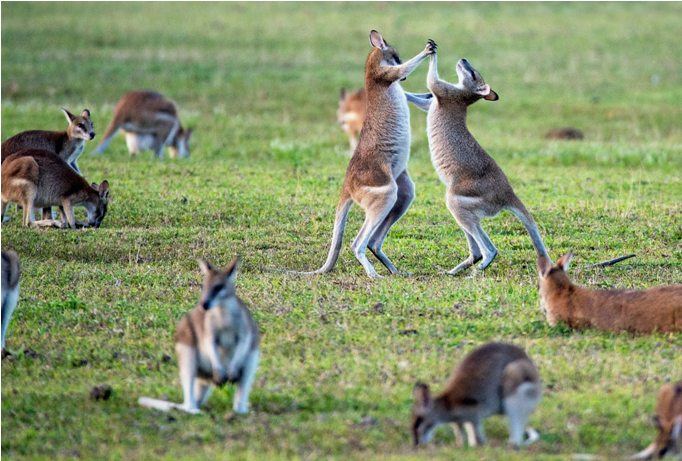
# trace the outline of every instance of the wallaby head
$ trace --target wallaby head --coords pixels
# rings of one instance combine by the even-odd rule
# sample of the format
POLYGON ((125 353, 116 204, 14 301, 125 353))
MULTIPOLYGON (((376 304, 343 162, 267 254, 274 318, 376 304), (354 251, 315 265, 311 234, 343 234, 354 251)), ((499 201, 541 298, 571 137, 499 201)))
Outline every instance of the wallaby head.
POLYGON ((415 446, 428 443, 432 438, 436 428, 440 422, 438 418, 438 413, 428 385, 420 382, 414 385, 413 391, 414 403, 412 409, 412 416, 411 429, 415 446))
POLYGON ((456 72, 459 80, 457 87, 460 91, 459 98, 468 105, 472 104, 482 98, 489 101, 497 101, 499 97, 484 80, 480 73, 469 63, 467 59, 460 59, 456 66, 456 72))
POLYGON ((552 311, 548 310, 546 298, 554 294, 560 293, 568 290, 572 283, 567 274, 571 261, 574 255, 571 251, 558 259, 555 265, 551 261, 547 256, 540 256, 538 259, 539 283, 539 289, 541 300, 541 308, 549 324, 552 326, 556 325, 558 319, 552 311))
POLYGON ((193 132, 192 128, 185 129, 180 127, 175 137, 171 143, 169 147, 171 157, 176 158, 185 158, 190 156, 189 142, 193 132))
POLYGON ((90 112, 88 109, 84 109, 81 114, 77 116, 71 113, 63 107, 62 110, 69 124, 67 131, 69 138, 74 139, 92 140, 95 136, 94 125, 90 117, 90 112))
MULTIPOLYGON (((380 33, 375 30, 372 30, 369 35, 370 43, 374 49, 370 55, 381 55, 380 64, 382 66, 393 66, 403 64, 399 56, 397 50, 386 42, 383 38, 380 33)), ((406 80, 404 78, 400 80, 406 80)))
POLYGON ((337 112, 337 120, 341 127, 348 135, 351 139, 351 145, 353 149, 357 142, 365 118, 366 106, 366 94, 364 89, 354 92, 349 92, 343 87, 340 93, 339 104, 337 112))
POLYGON ((215 268, 207 261, 202 259, 198 261, 201 271, 204 276, 204 280, 200 305, 206 310, 210 309, 220 302, 235 296, 235 283, 239 258, 236 256, 224 270, 215 268))
POLYGON ((91 186, 96 192, 98 196, 97 200, 95 200, 96 206, 93 208, 86 208, 88 216, 88 224, 92 227, 99 228, 107 212, 109 193, 109 184, 107 180, 105 180, 100 184, 92 183, 91 186))

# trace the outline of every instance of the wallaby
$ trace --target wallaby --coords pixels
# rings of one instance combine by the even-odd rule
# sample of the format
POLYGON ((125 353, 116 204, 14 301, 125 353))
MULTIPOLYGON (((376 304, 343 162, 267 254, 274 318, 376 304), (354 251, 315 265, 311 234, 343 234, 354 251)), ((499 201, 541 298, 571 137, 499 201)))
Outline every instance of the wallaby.
POLYGON ((63 225, 76 229, 74 210, 75 205, 85 207, 87 214, 87 226, 98 228, 107 212, 109 184, 105 179, 100 185, 90 184, 63 160, 51 152, 38 149, 25 149, 9 156, 2 165, 1 183, 2 209, 3 218, 9 201, 21 204, 23 208, 23 224, 28 227, 49 225, 54 227, 57 223, 50 219, 34 222, 33 207, 44 207, 59 206, 63 225))
POLYGON ((124 94, 115 106, 112 120, 107 128, 102 140, 95 153, 102 154, 108 146, 116 132, 120 129, 125 133, 127 146, 130 154, 135 155, 144 150, 153 150, 157 158, 163 157, 163 148, 168 145, 171 158, 184 158, 189 156, 189 141, 192 134, 192 129, 184 129, 181 125, 176 104, 159 93, 151 91, 133 91, 124 94))
POLYGON ((81 173, 76 161, 84 150, 85 141, 95 139, 94 125, 90 117, 90 110, 84 109, 78 117, 62 107, 64 114, 68 122, 67 131, 47 131, 37 130, 25 131, 11 137, 4 141, 1 146, 2 163, 10 155, 24 149, 39 149, 53 152, 73 168, 76 172, 81 173))
POLYGON ((656 287, 645 290, 624 290, 620 289, 602 290, 590 290, 571 283, 567 273, 573 253, 569 253, 563 256, 553 266, 548 257, 542 256, 538 257, 539 281, 539 290, 541 301, 541 308, 549 324, 553 327, 560 321, 575 329, 582 329, 590 327, 613 332, 624 331, 643 333, 650 333, 654 331, 667 332, 682 332, 682 284, 656 287))
POLYGON ((659 391, 657 400, 656 413, 652 419, 655 426, 658 432, 656 439, 647 448, 633 456, 629 459, 639 460, 656 458, 660 459, 669 454, 678 454, 682 453, 682 381, 664 384, 659 391))
POLYGON ((342 88, 340 94, 339 105, 337 111, 337 120, 341 127, 347 134, 349 138, 351 156, 357 146, 360 134, 365 117, 367 100, 366 91, 362 88, 354 92, 349 92, 342 88))
POLYGON ((178 409, 191 413, 199 413, 199 407, 205 403, 210 395, 211 385, 222 386, 228 382, 237 384, 237 390, 234 396, 233 410, 237 413, 247 413, 249 406, 249 394, 259 360, 259 331, 248 309, 235 292, 235 281, 237 272, 238 258, 234 258, 225 270, 216 269, 204 260, 198 261, 204 277, 202 296, 199 304, 183 317, 177 327, 175 337, 175 346, 184 398, 184 402, 180 404, 144 397, 139 399, 139 403, 144 406, 164 411, 178 409))
POLYGON ((417 106, 427 111, 427 133, 432 162, 441 180, 446 185, 446 205, 465 234, 469 249, 469 257, 447 273, 454 275, 482 260, 477 268, 484 271, 498 254, 496 248, 480 224, 481 218, 494 216, 504 209, 510 210, 524 225, 530 236, 538 255, 547 256, 547 252, 533 218, 513 190, 506 176, 493 159, 478 143, 468 129, 466 123, 467 107, 480 99, 495 101, 499 99, 497 93, 486 84, 478 71, 472 67, 466 59, 460 59, 455 68, 460 82, 453 84, 439 79, 437 67, 437 53, 431 55, 426 85, 433 95, 431 99, 423 98, 417 106))
POLYGON ((429 386, 419 382, 414 386, 413 393, 415 401, 412 411, 412 432, 415 445, 425 444, 430 441, 438 425, 451 422, 457 438, 458 429, 468 439, 469 447, 485 443, 483 420, 491 415, 500 414, 507 416, 510 437, 509 442, 517 447, 532 443, 540 437, 534 429, 526 426, 529 417, 539 402, 542 394, 542 390, 538 370, 522 348, 509 344, 492 342, 479 347, 465 357, 459 366, 455 369, 444 390, 436 396, 432 398, 429 386), (473 426, 473 434, 465 429, 469 424, 473 426), (524 442, 524 434, 528 435, 524 442))
MULTIPOLYGON (((76 172, 81 173, 77 161, 84 149, 85 142, 94 139, 95 135, 94 127, 89 110, 85 108, 78 117, 62 107, 64 114, 68 122, 67 131, 49 131, 37 130, 25 131, 9 138, 2 143, 1 150, 2 162, 10 155, 24 149, 42 149, 55 153, 72 167, 76 172)), ((42 210, 43 219, 51 219, 52 215, 50 207, 42 210)))
POLYGON ((17 255, 14 251, 1 251, 2 263, 2 284, 1 288, 2 296, 2 326, 1 335, 2 357, 6 356, 5 345, 7 331, 13 312, 17 304, 19 295, 19 288, 20 272, 19 259, 17 255))
POLYGON ((390 229, 406 212, 414 197, 414 185, 407 172, 410 148, 410 116, 406 96, 398 82, 407 78, 426 57, 435 51, 437 45, 430 40, 423 51, 405 63, 401 63, 397 51, 387 43, 377 31, 371 30, 370 41, 373 48, 366 61, 365 74, 365 87, 367 95, 366 115, 358 145, 348 165, 336 213, 331 245, 326 262, 320 269, 305 274, 318 274, 330 272, 338 258, 348 213, 353 202, 357 203, 365 210, 365 221, 352 245, 353 252, 369 277, 375 278, 379 276, 365 255, 367 248, 382 262, 391 273, 398 273, 397 268, 382 251, 382 245, 390 229))

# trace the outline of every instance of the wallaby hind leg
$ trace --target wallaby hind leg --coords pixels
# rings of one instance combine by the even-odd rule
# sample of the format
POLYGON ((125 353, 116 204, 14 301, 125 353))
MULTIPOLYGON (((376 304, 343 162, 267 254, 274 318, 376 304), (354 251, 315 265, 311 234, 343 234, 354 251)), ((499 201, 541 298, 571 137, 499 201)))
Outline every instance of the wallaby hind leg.
POLYGON ((200 412, 194 392, 194 383, 197 378, 197 351, 194 347, 187 345, 178 343, 175 348, 178 362, 180 378, 183 391, 183 400, 182 409, 187 412, 192 413, 196 413, 200 412))
POLYGON ((394 206, 397 199, 397 185, 393 182, 383 186, 371 187, 365 187, 365 193, 360 201, 360 205, 365 209, 366 216, 363 225, 351 246, 356 258, 362 265, 369 277, 374 278, 379 278, 378 274, 365 255, 370 237, 374 234, 394 206))
POLYGON ((1 202, 1 218, 2 222, 5 222, 5 216, 7 208, 10 202, 2 200, 4 201, 1 202))
POLYGON ((374 234, 370 238, 368 245, 370 250, 384 265, 392 274, 398 273, 397 269, 387 256, 382 252, 382 246, 385 239, 392 226, 399 221, 409 208, 415 197, 415 186, 406 170, 395 180, 398 188, 396 202, 392 209, 374 234))
POLYGON ((257 350, 250 353, 248 357, 245 360, 244 367, 234 395, 233 406, 233 411, 242 414, 248 413, 249 409, 249 397, 251 388, 259 360, 259 351, 257 350))
POLYGON ((458 265, 447 273, 450 275, 455 275, 465 269, 470 267, 482 259, 482 255, 478 245, 472 235, 467 232, 462 230, 466 237, 470 253, 469 257, 463 261, 458 265))
POLYGON ((461 205, 458 198, 449 194, 446 195, 446 206, 467 236, 470 252, 469 258, 461 263, 448 273, 453 275, 462 270, 469 267, 479 260, 483 259, 477 268, 483 271, 495 258, 497 254, 497 250, 492 242, 480 225, 480 219, 476 214, 475 210, 470 210, 461 205), (475 249, 470 242, 470 237, 476 245, 475 249), (473 251, 476 249, 480 251, 473 251))
POLYGON ((203 380, 195 379, 194 384, 194 395, 196 399, 198 407, 202 407, 206 402, 210 396, 212 389, 211 384, 203 380))
POLYGON ((537 433, 531 428, 526 429, 526 425, 529 417, 536 407, 539 401, 541 392, 540 392, 538 383, 524 382, 517 388, 515 392, 506 397, 503 401, 504 410, 508 419, 509 431, 509 443, 517 447, 533 443, 538 437, 537 433), (524 441, 524 434, 528 432, 528 440, 524 441))
POLYGON ((26 196, 25 201, 22 205, 23 211, 23 224, 25 227, 29 227, 33 226, 34 221, 33 204, 35 195, 35 191, 30 190, 25 192, 26 196))

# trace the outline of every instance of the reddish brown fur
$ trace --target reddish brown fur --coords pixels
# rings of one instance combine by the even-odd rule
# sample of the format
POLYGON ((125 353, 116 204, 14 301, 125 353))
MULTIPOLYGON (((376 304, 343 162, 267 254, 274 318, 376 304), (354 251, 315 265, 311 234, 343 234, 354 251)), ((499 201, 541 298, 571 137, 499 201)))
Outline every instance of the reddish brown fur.
POLYGON ((357 145, 362 127, 365 118, 367 101, 366 90, 363 88, 351 93, 342 88, 337 114, 337 119, 339 123, 348 136, 351 147, 351 152, 357 145))
POLYGON ((657 426, 658 433, 655 442, 655 452, 659 453, 666 448, 679 450, 682 448, 679 433, 676 440, 673 440, 673 425, 682 425, 682 380, 675 383, 668 383, 661 387, 657 400, 655 422, 657 426))
POLYGON ((562 256, 554 267, 543 256, 538 259, 540 274, 540 294, 548 322, 553 325, 560 321, 575 329, 582 329, 592 327, 607 331, 627 331, 639 333, 650 333, 655 331, 668 332, 682 332, 682 285, 655 287, 645 290, 625 290, 621 289, 601 290, 592 290, 575 285, 570 280, 565 271, 572 254, 562 256))
MULTIPOLYGON (((7 157, 2 169, 2 212, 4 213, 7 203, 14 202, 20 203, 24 208, 24 225, 28 226, 31 222, 27 215, 32 212, 32 207, 63 206, 69 216, 69 209, 75 206, 88 204, 95 208, 99 208, 102 200, 102 192, 91 185, 65 162, 51 152, 37 149, 25 149, 7 157)), ((75 227, 75 221, 67 222, 71 227, 75 227)), ((108 184, 105 180, 106 187, 108 191, 108 184)))

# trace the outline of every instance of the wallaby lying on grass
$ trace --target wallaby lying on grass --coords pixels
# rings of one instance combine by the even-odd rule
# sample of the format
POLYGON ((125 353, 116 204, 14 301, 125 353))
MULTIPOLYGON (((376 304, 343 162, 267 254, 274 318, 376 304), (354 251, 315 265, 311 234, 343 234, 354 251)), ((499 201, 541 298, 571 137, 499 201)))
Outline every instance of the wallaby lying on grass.
POLYGON ((462 59, 457 63, 456 70, 459 80, 455 85, 439 79, 437 68, 437 56, 434 52, 431 56, 426 85, 433 95, 432 99, 421 98, 421 103, 414 103, 419 107, 428 111, 427 122, 427 132, 432 162, 441 180, 446 185, 446 205, 465 234, 469 249, 469 257, 447 273, 454 275, 481 260, 478 269, 483 270, 493 261, 498 251, 480 224, 482 218, 494 216, 504 209, 511 211, 526 227, 538 255, 548 256, 534 219, 514 192, 507 178, 491 156, 481 147, 467 128, 466 119, 468 106, 481 99, 496 101, 499 97, 484 81, 479 72, 470 65, 466 59, 462 59))
POLYGON ((39 149, 49 151, 56 154, 76 171, 81 173, 76 161, 84 149, 85 141, 92 140, 95 136, 94 125, 90 117, 90 110, 84 109, 78 117, 62 107, 64 114, 68 122, 67 131, 47 131, 37 130, 25 131, 11 137, 4 141, 1 146, 2 163, 10 155, 24 149, 39 149))
POLYGON ((211 385, 222 386, 228 382, 237 384, 233 407, 235 413, 248 413, 249 395, 259 360, 259 331, 248 309, 235 293, 235 281, 237 270, 238 258, 235 258, 224 271, 213 268, 208 262, 201 260, 200 265, 204 278, 202 296, 198 305, 182 318, 177 327, 175 338, 175 345, 184 397, 184 402, 180 404, 144 397, 139 399, 140 405, 165 411, 172 409, 178 409, 191 413, 199 413, 199 407, 205 403, 210 395, 211 385))
POLYGON ((350 153, 352 154, 357 146, 360 134, 365 117, 367 100, 366 92, 364 88, 351 93, 342 88, 340 94, 339 105, 337 111, 337 121, 348 135, 350 144, 350 153))
POLYGON ((106 180, 99 185, 90 184, 64 161, 51 152, 38 149, 25 149, 9 156, 2 165, 1 179, 2 211, 3 218, 9 201, 19 203, 23 208, 23 226, 52 226, 57 225, 56 221, 49 219, 38 222, 34 222, 33 207, 44 207, 59 206, 62 220, 61 226, 68 226, 75 229, 76 223, 74 212, 75 205, 85 207, 87 214, 87 226, 99 227, 107 211, 109 186, 106 180))
POLYGON ((573 284, 566 273, 574 253, 570 252, 563 256, 553 266, 548 257, 542 256, 538 257, 539 281, 539 289, 541 301, 541 308, 549 324, 555 326, 560 320, 572 328, 581 329, 591 327, 612 332, 625 331, 642 333, 682 331, 682 285, 656 287, 645 290, 624 290, 620 289, 602 290, 591 290, 573 284))
POLYGON ((95 152, 99 154, 103 153, 110 143, 116 132, 120 129, 125 132, 127 146, 130 154, 135 155, 141 151, 149 149, 153 150, 157 157, 162 158, 164 146, 168 146, 171 158, 190 156, 189 142, 193 129, 184 129, 181 125, 176 104, 161 94, 151 91, 134 91, 124 94, 115 106, 112 120, 107 128, 103 138, 95 152))
POLYGON ((653 422, 658 432, 656 439, 645 449, 641 452, 631 457, 631 459, 639 460, 657 458, 662 458, 669 454, 682 454, 682 380, 675 383, 668 383, 662 386, 659 392, 657 400, 656 413, 653 418, 653 422))
POLYGON ((326 262, 321 268, 308 274, 318 274, 330 272, 338 259, 348 213, 354 201, 365 210, 365 220, 352 246, 353 252, 369 276, 374 278, 379 276, 365 255, 367 248, 382 262, 391 273, 398 273, 397 268, 382 251, 382 245, 390 229, 406 212, 414 197, 414 185, 407 172, 410 148, 410 137, 409 110, 406 96, 399 84, 429 55, 435 51, 437 45, 430 40, 424 50, 406 63, 401 63, 398 53, 392 46, 388 45, 377 31, 371 30, 370 41, 373 48, 366 61, 365 74, 365 87, 367 94, 366 116, 358 145, 349 163, 337 208, 331 245, 326 262))
POLYGON ((541 399, 542 389, 537 368, 522 349, 513 345, 493 342, 481 346, 466 356, 459 366, 455 369, 444 390, 436 396, 432 398, 429 386, 418 382, 414 387, 413 393, 415 401, 412 411, 412 432, 415 445, 429 443, 437 426, 444 423, 454 423, 453 429, 462 431, 462 436, 467 436, 469 445, 474 446, 485 442, 483 420, 491 415, 502 414, 507 416, 509 425, 510 443, 516 446, 530 444, 539 438, 538 433, 530 427, 526 428, 527 420, 541 399), (473 435, 464 430, 469 422, 474 427, 473 435), (524 432, 528 437, 524 442, 524 432))
MULTIPOLYGON (((2 163, 10 155, 24 149, 40 149, 53 152, 80 174, 80 170, 76 162, 84 150, 85 142, 95 138, 94 125, 90 117, 90 110, 84 109, 78 117, 62 107, 64 114, 68 122, 67 131, 52 131, 34 130, 22 132, 9 138, 2 143, 1 149, 2 163)), ((43 220, 52 218, 51 209, 46 207, 43 211, 43 220)))
POLYGON ((1 288, 2 296, 2 332, 1 342, 3 359, 6 353, 5 350, 5 344, 8 327, 14 310, 17 304, 19 295, 19 286, 20 272, 19 259, 17 255, 14 251, 1 251, 2 263, 2 284, 1 288))

